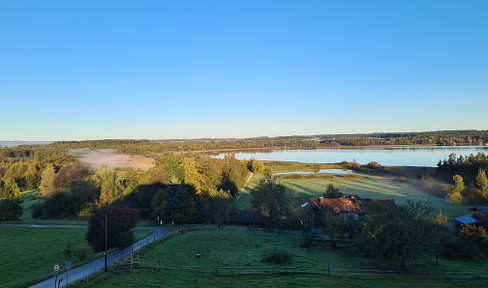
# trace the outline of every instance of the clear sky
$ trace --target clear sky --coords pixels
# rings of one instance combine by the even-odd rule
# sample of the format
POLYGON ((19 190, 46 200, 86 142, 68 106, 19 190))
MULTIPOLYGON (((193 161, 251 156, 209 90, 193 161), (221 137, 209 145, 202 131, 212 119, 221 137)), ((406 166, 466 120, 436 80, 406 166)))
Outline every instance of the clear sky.
POLYGON ((130 0, 99 1, 1 0, 0 5, 0 140, 63 140, 125 138, 163 139, 168 138, 243 137, 340 133, 414 131, 457 129, 488 129, 488 1, 409 0, 365 1, 263 1, 199 1, 130 0))

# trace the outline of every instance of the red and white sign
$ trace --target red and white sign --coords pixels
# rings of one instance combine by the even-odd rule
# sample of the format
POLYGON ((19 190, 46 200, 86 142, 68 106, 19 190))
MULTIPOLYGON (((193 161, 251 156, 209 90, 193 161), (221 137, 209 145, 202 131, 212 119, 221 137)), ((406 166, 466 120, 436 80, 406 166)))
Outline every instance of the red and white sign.
POLYGON ((55 264, 54 267, 54 272, 58 272, 60 269, 60 265, 59 264, 55 264))

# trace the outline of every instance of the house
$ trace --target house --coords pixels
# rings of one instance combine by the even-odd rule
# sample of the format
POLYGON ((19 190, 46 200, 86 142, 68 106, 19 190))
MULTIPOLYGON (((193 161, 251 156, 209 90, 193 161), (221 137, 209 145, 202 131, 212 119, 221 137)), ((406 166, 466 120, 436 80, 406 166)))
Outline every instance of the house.
POLYGON ((455 224, 456 228, 460 228, 465 225, 474 225, 478 224, 483 221, 488 221, 488 207, 476 207, 468 209, 474 212, 473 213, 469 215, 462 216, 455 219, 455 224))
POLYGON ((364 206, 368 203, 383 203, 389 205, 395 205, 394 200, 390 199, 373 199, 369 198, 363 199, 358 199, 357 197, 347 194, 339 198, 328 198, 320 197, 315 199, 311 199, 307 202, 301 205, 302 208, 308 207, 312 207, 317 214, 321 212, 320 211, 329 209, 336 213, 339 217, 343 223, 353 220, 357 221, 360 214, 364 214, 364 206))

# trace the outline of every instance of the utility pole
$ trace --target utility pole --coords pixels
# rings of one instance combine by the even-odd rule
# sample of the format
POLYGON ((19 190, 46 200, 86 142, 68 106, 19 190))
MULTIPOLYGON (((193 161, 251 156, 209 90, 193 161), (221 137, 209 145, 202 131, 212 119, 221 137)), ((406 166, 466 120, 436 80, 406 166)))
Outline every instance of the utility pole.
POLYGON ((108 261, 107 256, 108 258, 107 251, 108 233, 108 216, 107 218, 108 211, 108 207, 106 207, 105 210, 105 230, 105 265, 105 272, 108 272, 108 261))

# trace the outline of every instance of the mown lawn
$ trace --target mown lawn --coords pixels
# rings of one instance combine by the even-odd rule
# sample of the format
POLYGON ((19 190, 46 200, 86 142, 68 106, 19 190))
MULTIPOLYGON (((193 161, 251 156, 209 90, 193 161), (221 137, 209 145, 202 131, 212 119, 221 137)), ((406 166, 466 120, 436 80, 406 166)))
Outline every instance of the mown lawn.
POLYGON ((395 273, 384 273, 384 271, 397 271, 399 267, 399 260, 369 259, 354 255, 345 256, 343 251, 331 249, 326 241, 321 240, 310 250, 301 245, 302 238, 297 235, 281 235, 243 229, 207 229, 179 234, 147 248, 133 257, 134 267, 141 266, 146 267, 130 270, 121 266, 112 267, 110 273, 100 273, 89 281, 76 283, 73 287, 231 287, 322 287, 326 286, 341 287, 471 287, 487 279, 460 279, 423 279, 425 273, 447 271, 447 277, 456 271, 468 271, 474 274, 487 275, 486 262, 464 263, 460 267, 458 262, 443 260, 438 265, 430 257, 406 263, 411 272, 417 271, 419 275, 411 274, 406 275, 395 273), (291 254, 291 261, 287 263, 262 263, 262 259, 275 249, 282 249, 291 254), (157 271, 158 260, 163 271, 157 271), (366 271, 360 276, 357 271, 366 271), (194 257, 196 253, 200 254, 199 258, 194 257))
MULTIPOLYGON (((59 263, 63 267, 66 260, 63 251, 69 242, 72 250, 80 249, 88 245, 85 239, 86 229, 50 228, 12 227, 0 226, 0 245, 1 249, 0 256, 0 287, 25 287, 47 278, 53 276, 53 267, 55 263, 59 263)), ((74 267, 102 256, 102 252, 90 256, 87 260, 82 262, 76 257, 69 259, 73 264, 74 267)), ((151 234, 153 232, 140 230, 134 230, 136 239, 141 239, 151 234)))
MULTIPOLYGON (((409 184, 409 182, 402 182, 385 179, 379 177, 367 175, 363 175, 359 178, 349 178, 344 174, 318 174, 326 177, 323 178, 285 179, 281 179, 281 183, 286 187, 286 195, 290 201, 290 205, 298 205, 307 201, 308 199, 320 197, 326 190, 327 184, 333 184, 344 192, 364 198, 392 199, 398 204, 404 204, 409 199, 416 201, 421 200, 430 200, 434 210, 442 210, 443 214, 448 216, 452 219, 469 213, 468 209, 473 206, 458 205, 447 203, 445 199, 409 184)), ((251 207, 251 197, 250 192, 258 183, 263 176, 259 174, 253 177, 237 204, 237 209, 246 209, 251 207)))

